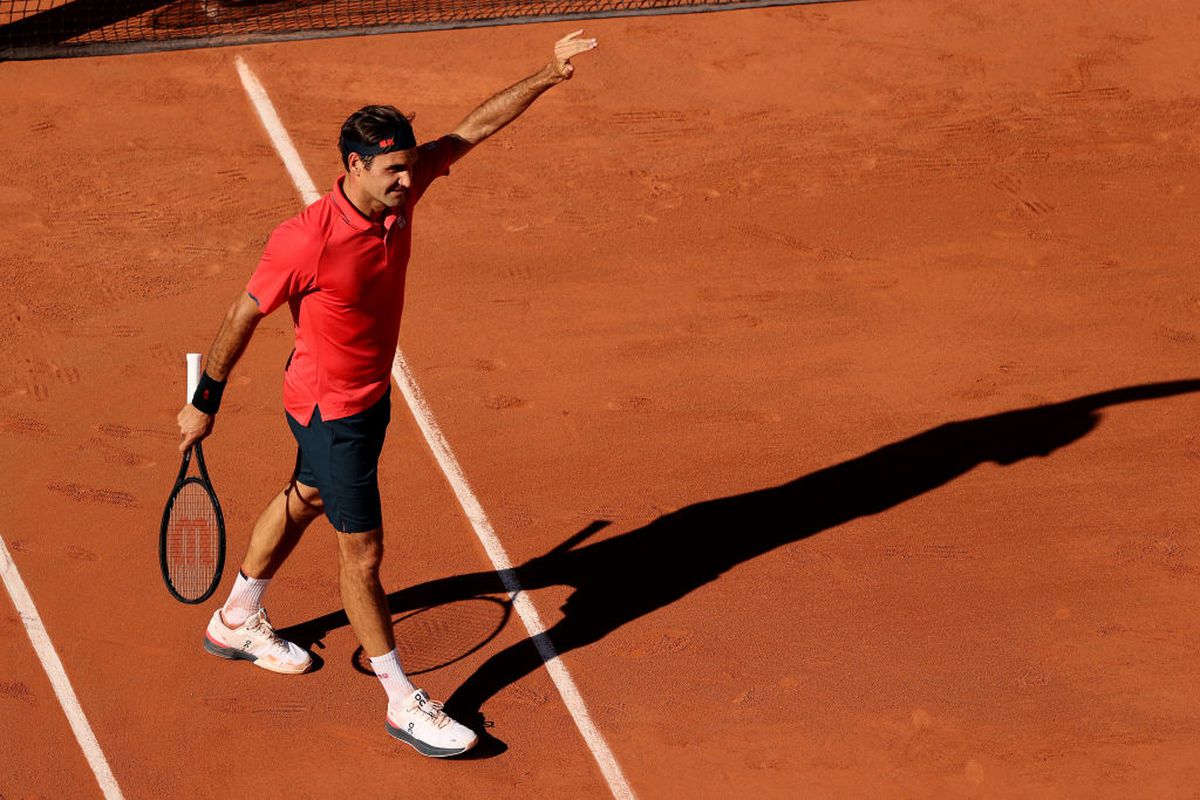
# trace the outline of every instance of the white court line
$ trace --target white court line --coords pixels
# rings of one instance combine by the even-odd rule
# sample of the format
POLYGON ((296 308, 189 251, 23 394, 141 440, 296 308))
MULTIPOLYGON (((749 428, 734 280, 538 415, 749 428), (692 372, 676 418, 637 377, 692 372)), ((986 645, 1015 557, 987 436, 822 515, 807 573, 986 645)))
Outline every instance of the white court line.
POLYGON ((567 668, 558 655, 536 608, 517 580, 509 559, 487 516, 472 490, 458 462, 426 403, 402 353, 397 349, 392 372, 415 418, 465 513, 495 568, 567 708, 602 772, 615 798, 632 800, 634 795, 605 739, 593 722, 582 698, 567 668))
MULTIPOLYGON (((509 558, 423 397, 401 351, 396 351, 392 372, 418 425, 514 604, 572 718, 593 755, 614 797, 620 800, 633 800, 635 796, 605 739, 593 722, 573 679, 551 642, 539 614, 515 577, 509 558)), ((261 83, 239 54, 235 60, 241 80, 294 184, 307 205, 319 199, 317 191, 261 83)))
POLYGON ((0 538, 0 574, 44 670, 49 678, 57 698, 65 713, 71 728, 97 780, 106 800, 121 800, 123 796, 67 677, 64 667, 51 642, 43 622, 1 536, 0 538))
POLYGON ((240 55, 234 60, 245 90, 253 103, 268 134, 303 201, 307 206, 319 199, 320 195, 317 190, 277 113, 265 89, 240 55))

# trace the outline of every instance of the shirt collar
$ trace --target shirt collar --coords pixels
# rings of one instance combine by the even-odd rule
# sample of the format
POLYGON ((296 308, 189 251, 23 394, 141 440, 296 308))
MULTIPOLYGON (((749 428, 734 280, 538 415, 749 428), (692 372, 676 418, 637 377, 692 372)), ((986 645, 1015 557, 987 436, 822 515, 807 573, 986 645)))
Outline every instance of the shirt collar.
POLYGON ((357 230, 364 231, 379 231, 379 222, 369 219, 349 200, 345 193, 343 185, 346 175, 339 176, 331 193, 334 202, 348 223, 357 230))

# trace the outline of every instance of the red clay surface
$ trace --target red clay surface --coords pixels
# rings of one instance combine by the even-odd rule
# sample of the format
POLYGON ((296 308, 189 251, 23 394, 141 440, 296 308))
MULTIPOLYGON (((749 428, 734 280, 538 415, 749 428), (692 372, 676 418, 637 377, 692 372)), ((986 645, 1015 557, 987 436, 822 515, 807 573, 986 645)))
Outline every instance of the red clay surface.
MULTIPOLYGON (((1200 781, 1200 566, 1195 383, 1136 387, 1198 377, 1199 17, 1192 5, 892 0, 587 23, 602 45, 521 120, 470 155, 428 195, 418 216, 402 345, 452 446, 562 650, 601 731, 640 797, 1191 797, 1200 781), (609 525, 535 563, 598 519, 609 525)), ((300 203, 240 87, 231 62, 240 51, 266 85, 319 187, 337 176, 336 127, 359 104, 390 101, 414 111, 424 139, 445 132, 484 96, 532 70, 568 25, 555 24, 103 59, 0 65, 0 281, 0 525, 126 797, 606 797, 607 789, 544 670, 532 669, 518 620, 469 656, 418 677, 431 692, 482 712, 496 741, 476 761, 428 762, 383 734, 383 693, 351 664, 356 643, 348 627, 323 625, 320 671, 291 679, 205 656, 199 638, 214 606, 178 606, 159 585, 155 548, 159 512, 173 478, 184 352, 207 347, 220 315, 251 272, 268 232, 300 203)), ((494 588, 486 559, 399 398, 382 468, 390 552, 384 573, 402 614, 433 604, 405 644, 428 652, 488 635, 465 598, 494 588)), ((239 554, 253 518, 291 469, 292 443, 278 409, 289 322, 279 314, 267 322, 239 367, 206 454, 239 554)), ((0 796, 93 796, 96 787, 7 598, 0 605, 0 796)), ((320 522, 272 587, 267 603, 281 626, 338 611, 333 534, 320 522)))

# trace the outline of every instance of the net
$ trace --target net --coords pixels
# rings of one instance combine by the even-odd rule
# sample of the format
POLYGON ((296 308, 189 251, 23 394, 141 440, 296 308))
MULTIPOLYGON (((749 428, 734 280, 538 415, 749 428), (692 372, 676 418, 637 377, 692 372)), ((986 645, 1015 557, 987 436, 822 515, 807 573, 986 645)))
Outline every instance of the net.
POLYGON ((152 0, 0 0, 0 59, 37 58, 131 52, 407 30, 459 27, 580 17, 622 16, 643 13, 671 13, 741 7, 832 2, 837 0, 175 0, 171 3, 152 0))

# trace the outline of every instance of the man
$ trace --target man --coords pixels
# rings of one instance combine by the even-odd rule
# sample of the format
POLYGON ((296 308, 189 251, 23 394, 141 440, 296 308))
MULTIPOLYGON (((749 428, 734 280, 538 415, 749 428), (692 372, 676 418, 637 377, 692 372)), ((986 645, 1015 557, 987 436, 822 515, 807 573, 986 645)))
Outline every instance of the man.
POLYGON ((337 531, 341 590, 347 616, 388 696, 386 731, 428 756, 453 756, 467 751, 478 741, 475 733, 446 716, 440 705, 408 681, 397 659, 390 616, 378 574, 384 548, 376 467, 390 415, 390 369, 398 337, 414 207, 430 184, 473 147, 519 116, 541 93, 572 76, 571 58, 597 45, 577 31, 555 43, 553 59, 541 70, 483 102, 451 134, 417 147, 409 118, 390 106, 368 106, 348 117, 338 139, 345 172, 330 193, 275 230, 247 287, 228 310, 209 352, 198 389, 178 415, 181 452, 210 434, 226 382, 261 318, 288 302, 297 338, 285 372, 284 399, 287 420, 299 447, 293 478, 257 519, 238 578, 225 605, 214 613, 203 640, 206 651, 225 658, 244 659, 278 673, 299 674, 311 667, 311 655, 276 635, 260 602, 269 583, 308 525, 323 511, 337 531))

